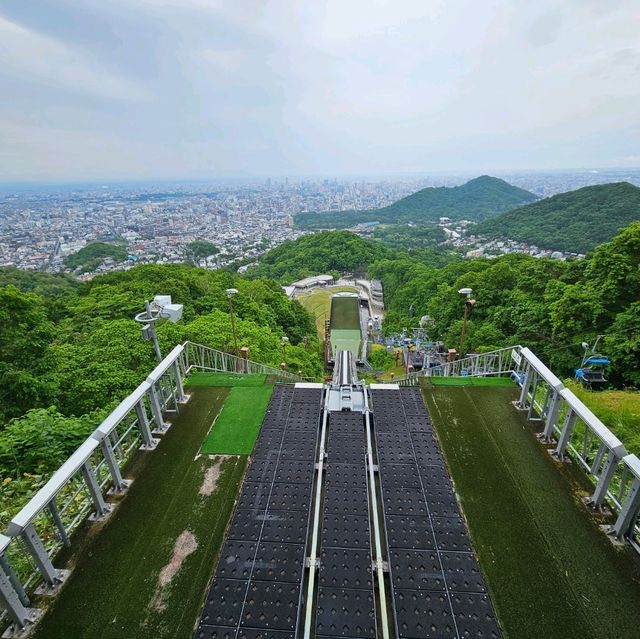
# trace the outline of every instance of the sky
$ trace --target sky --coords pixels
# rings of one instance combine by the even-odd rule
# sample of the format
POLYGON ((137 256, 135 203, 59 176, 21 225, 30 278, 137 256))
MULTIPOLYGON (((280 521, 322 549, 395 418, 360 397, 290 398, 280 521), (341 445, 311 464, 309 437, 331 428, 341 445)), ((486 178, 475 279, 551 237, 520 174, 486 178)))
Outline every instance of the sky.
POLYGON ((296 0, 4 0, 0 5, 0 182, 28 180, 154 179, 307 175, 385 174, 593 167, 640 167, 640 2, 636 0, 296 0))

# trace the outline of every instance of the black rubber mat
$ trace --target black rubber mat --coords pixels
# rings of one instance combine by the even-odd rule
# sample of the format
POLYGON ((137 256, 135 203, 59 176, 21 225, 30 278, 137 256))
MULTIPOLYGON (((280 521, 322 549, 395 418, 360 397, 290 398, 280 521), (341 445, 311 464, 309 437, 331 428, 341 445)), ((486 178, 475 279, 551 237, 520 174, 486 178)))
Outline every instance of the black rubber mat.
POLYGON ((373 594, 371 590, 354 590, 320 587, 318 593, 316 621, 317 636, 346 637, 356 638, 367 637, 376 637, 376 630, 373 594))
POLYGON ((419 389, 386 390, 372 391, 375 438, 379 466, 394 615, 397 636, 402 639, 500 637, 500 631, 472 547, 464 519, 460 515, 459 507, 439 444, 432 430, 430 420, 419 389))
POLYGON ((320 422, 322 389, 302 389, 301 393, 288 387, 275 387, 245 478, 218 562, 195 637, 202 639, 294 639, 299 618, 301 582, 304 570, 318 427, 320 422), (295 423, 298 429, 289 429, 295 423))

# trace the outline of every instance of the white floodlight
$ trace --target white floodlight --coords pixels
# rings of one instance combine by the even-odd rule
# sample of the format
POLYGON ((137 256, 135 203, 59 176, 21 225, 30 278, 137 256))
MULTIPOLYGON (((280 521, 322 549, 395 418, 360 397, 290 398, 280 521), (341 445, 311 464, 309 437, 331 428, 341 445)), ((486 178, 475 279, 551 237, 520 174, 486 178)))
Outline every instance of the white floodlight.
POLYGON ((471 295, 472 291, 472 289, 470 288, 462 288, 458 290, 458 292, 459 294, 467 296, 467 297, 471 295))
POLYGON ((168 304, 163 306, 160 313, 160 317, 167 319, 173 323, 177 322, 181 319, 183 311, 183 304, 168 304))
POLYGON ((226 294, 228 298, 238 294, 239 293, 238 289, 234 288, 227 288, 226 290, 226 294))
POLYGON ((159 307, 164 307, 172 304, 172 300, 170 295, 156 295, 153 300, 153 304, 159 307))
POLYGON ((589 349, 589 344, 586 342, 582 342, 581 344, 582 348, 586 350, 588 347, 589 349))

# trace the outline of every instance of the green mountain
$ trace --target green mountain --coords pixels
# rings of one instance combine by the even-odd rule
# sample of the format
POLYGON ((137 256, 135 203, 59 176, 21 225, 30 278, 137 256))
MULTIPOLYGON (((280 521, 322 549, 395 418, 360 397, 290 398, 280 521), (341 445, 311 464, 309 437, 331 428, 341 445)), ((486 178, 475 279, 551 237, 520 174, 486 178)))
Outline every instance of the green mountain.
POLYGON ((594 249, 598 244, 609 241, 623 228, 640 219, 640 188, 626 182, 584 187, 578 190, 556 195, 538 202, 517 208, 478 225, 474 230, 479 234, 492 238, 506 238, 536 245, 543 248, 585 253, 594 249))
POLYGON ((433 222, 444 216, 457 220, 462 219, 481 220, 537 199, 534 194, 509 184, 503 180, 485 175, 474 179, 460 186, 454 187, 431 187, 423 189, 392 204, 383 208, 363 211, 317 212, 300 213, 295 219, 295 226, 302 229, 347 228, 362 223, 375 221, 391 224, 433 222))

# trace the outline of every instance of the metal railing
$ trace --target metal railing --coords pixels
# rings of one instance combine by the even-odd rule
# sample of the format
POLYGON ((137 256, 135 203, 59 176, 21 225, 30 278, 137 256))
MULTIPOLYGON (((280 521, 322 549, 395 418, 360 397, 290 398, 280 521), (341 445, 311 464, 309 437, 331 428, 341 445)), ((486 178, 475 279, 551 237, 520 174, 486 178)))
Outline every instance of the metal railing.
POLYGON ((30 608, 29 594, 38 586, 37 593, 52 594, 69 573, 54 566, 59 549, 72 545, 72 532, 86 520, 102 520, 109 515, 113 507, 107 500, 108 492, 124 492, 130 483, 122 477, 122 467, 140 450, 153 450, 160 440, 155 436, 164 434, 170 426, 164 415, 177 412, 188 398, 184 391, 184 379, 193 370, 271 375, 279 382, 300 382, 307 378, 190 342, 175 347, 136 389, 115 408, 95 430, 59 468, 48 481, 11 520, 5 535, 0 535, 0 603, 17 629, 23 628, 37 619, 38 611, 30 608))
POLYGON ((434 366, 427 365, 419 371, 412 372, 394 381, 402 386, 414 386, 418 384, 421 377, 438 376, 450 377, 485 376, 494 376, 507 375, 520 370, 521 362, 520 354, 521 346, 516 345, 485 353, 475 354, 455 361, 440 363, 434 366))
POLYGON ((574 393, 570 390, 527 348, 521 348, 523 371, 516 378, 520 391, 519 399, 515 404, 518 409, 526 411, 529 420, 541 422, 543 427, 540 437, 546 442, 555 444, 552 452, 560 461, 570 456, 594 483, 594 491, 585 501, 597 510, 608 506, 617 517, 610 533, 620 539, 627 539, 634 548, 640 552, 640 527, 637 522, 640 515, 640 461, 634 454, 629 454, 624 445, 593 413, 574 393))
POLYGON ((186 372, 189 373, 194 368, 204 371, 210 371, 252 374, 264 374, 275 377, 278 382, 291 383, 306 381, 315 381, 315 378, 303 377, 278 368, 259 363, 199 344, 191 342, 185 342, 186 362, 186 372))

